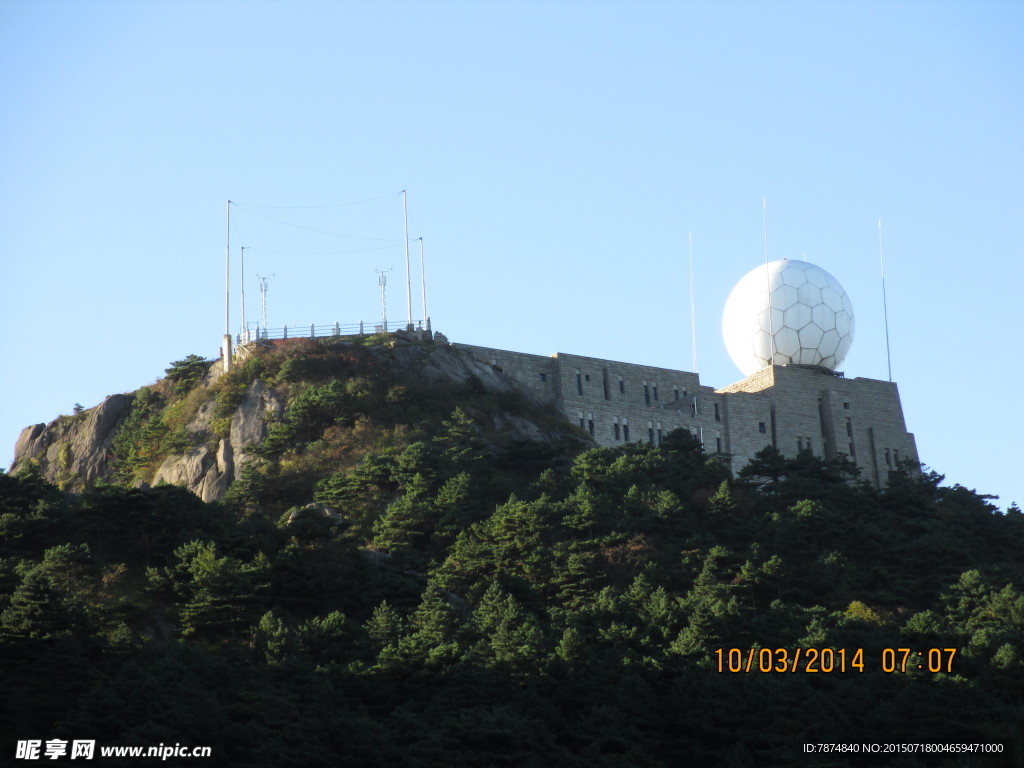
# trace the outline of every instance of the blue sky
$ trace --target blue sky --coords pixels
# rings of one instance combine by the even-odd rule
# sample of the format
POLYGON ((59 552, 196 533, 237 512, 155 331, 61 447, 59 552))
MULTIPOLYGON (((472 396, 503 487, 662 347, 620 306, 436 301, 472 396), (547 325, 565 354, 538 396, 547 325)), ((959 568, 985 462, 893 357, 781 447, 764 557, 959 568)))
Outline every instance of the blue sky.
MULTIPOLYGON (((389 268, 389 319, 406 318, 401 190, 407 188, 411 237, 424 237, 432 325, 453 340, 542 354, 560 351, 682 369, 692 366, 687 238, 693 232, 699 370, 703 383, 720 388, 740 378, 721 339, 721 312, 732 285, 765 258, 761 200, 766 198, 770 258, 806 258, 837 276, 853 299, 858 332, 843 368, 847 375, 887 379, 877 226, 883 220, 893 375, 924 463, 957 483, 1024 504, 1021 308, 1024 247, 1024 4, 1008 2, 577 2, 70 2, 0 0, 0 341, 4 364, 0 385, 0 461, 9 462, 20 429, 150 382, 188 353, 216 357, 223 328, 225 204, 231 198, 233 258, 247 245, 247 319, 259 315, 256 274, 273 274, 268 300, 269 325, 372 321, 381 315, 376 270, 389 268)), ((232 330, 241 325, 234 273, 232 330)))

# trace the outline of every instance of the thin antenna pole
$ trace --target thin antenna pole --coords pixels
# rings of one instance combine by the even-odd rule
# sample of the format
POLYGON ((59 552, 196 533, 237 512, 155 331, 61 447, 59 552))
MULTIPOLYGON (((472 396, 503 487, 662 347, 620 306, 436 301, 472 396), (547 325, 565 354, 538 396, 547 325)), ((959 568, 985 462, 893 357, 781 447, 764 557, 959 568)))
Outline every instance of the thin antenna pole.
POLYGON ((427 309, 425 270, 424 243, 422 235, 419 239, 420 247, 421 275, 422 300, 423 318, 423 329, 430 331, 429 316, 427 309))
POLYGON ((378 269, 377 271, 379 276, 378 280, 381 290, 382 318, 382 325, 384 332, 388 332, 386 304, 386 289, 387 277, 386 272, 389 270, 382 270, 378 269))
POLYGON ((892 375, 889 334, 887 310, 887 305, 885 281, 884 270, 884 256, 882 238, 882 222, 879 217, 878 222, 880 263, 883 298, 883 306, 885 327, 887 358, 889 382, 892 382, 892 375))
POLYGON ((230 335, 229 304, 229 286, 230 276, 229 272, 230 254, 230 211, 231 201, 227 200, 226 230, 226 249, 225 272, 225 336, 230 335))
POLYGON ((769 364, 774 366, 775 362, 774 359, 776 351, 771 304, 771 285, 769 269, 766 213, 766 198, 763 198, 763 221, 764 243, 765 262, 766 272, 766 290, 768 298, 768 307, 769 329, 771 341, 771 356, 769 364))
POLYGON ((690 283, 691 321, 692 341, 693 363, 693 372, 698 374, 697 361, 696 331, 695 329, 695 309, 694 286, 693 261, 692 231, 689 235, 689 261, 690 283))
POLYGON ((407 324, 407 329, 411 330, 413 326, 411 299, 411 280, 409 250, 408 220, 407 207, 407 191, 402 189, 405 232, 405 262, 406 268, 407 302, 408 315, 407 324))
POLYGON ((246 321, 245 306, 245 293, 244 270, 244 252, 247 247, 241 246, 240 274, 241 311, 242 325, 243 340, 248 341, 248 330, 246 321))
POLYGON ((261 303, 262 313, 262 325, 265 337, 267 326, 267 295, 268 289, 267 280, 275 275, 267 276, 257 276, 260 280, 261 303))

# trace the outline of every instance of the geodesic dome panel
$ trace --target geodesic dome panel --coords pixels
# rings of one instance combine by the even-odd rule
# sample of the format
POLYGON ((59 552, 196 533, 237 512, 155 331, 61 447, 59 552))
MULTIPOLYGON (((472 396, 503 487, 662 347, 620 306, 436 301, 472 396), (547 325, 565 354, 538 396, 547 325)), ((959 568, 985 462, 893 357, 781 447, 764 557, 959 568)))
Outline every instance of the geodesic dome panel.
POLYGON ((853 307, 849 297, 838 281, 826 271, 808 262, 781 260, 754 269, 739 281, 728 298, 723 317, 723 333, 727 349, 734 362, 746 377, 773 362, 780 365, 797 364, 822 366, 833 370, 843 361, 852 341, 854 329, 853 307))

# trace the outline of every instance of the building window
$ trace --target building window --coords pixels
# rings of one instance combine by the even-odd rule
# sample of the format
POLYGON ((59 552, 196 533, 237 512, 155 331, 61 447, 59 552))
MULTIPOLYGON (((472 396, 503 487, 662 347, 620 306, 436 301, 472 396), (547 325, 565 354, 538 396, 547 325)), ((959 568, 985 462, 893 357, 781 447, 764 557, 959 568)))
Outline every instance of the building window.
POLYGON ((714 417, 715 421, 721 421, 720 406, 717 402, 714 406, 714 417))
POLYGON ((592 418, 588 419, 588 430, 591 435, 595 435, 595 429, 594 422, 592 418))
POLYGON ((846 420, 846 432, 848 436, 852 437, 852 425, 851 421, 848 417, 846 420))
POLYGON ((853 442, 849 442, 849 453, 850 457, 855 459, 856 457, 855 448, 853 442))
POLYGON ((806 436, 805 441, 806 445, 806 449, 809 451, 813 451, 811 438, 806 436))
POLYGON ((663 437, 663 429, 659 426, 656 431, 657 439, 657 445, 661 445, 663 437))
POLYGON ((759 433, 764 434, 766 434, 767 431, 765 422, 760 422, 759 421, 758 426, 759 433))
POLYGON ((581 429, 585 428, 585 421, 582 417, 580 418, 579 419, 579 425, 581 429))
POLYGON ((894 450, 894 462, 898 464, 900 460, 898 450, 894 450))
POLYGON ((546 374, 545 372, 541 372, 537 375, 539 376, 539 380, 543 382, 546 382, 546 374))
POLYGON ((621 439, 620 426, 618 422, 613 422, 614 437, 617 442, 621 439))
POLYGON ((885 448, 884 453, 886 466, 891 468, 892 464, 892 461, 889 448, 885 448))
POLYGON ((797 449, 798 453, 803 451, 803 442, 802 438, 798 437, 797 440, 797 449))
POLYGON ((849 409, 849 402, 844 402, 843 404, 843 408, 847 410, 849 409))
POLYGON ((620 394, 624 394, 625 392, 624 379, 620 376, 619 375, 618 380, 619 390, 620 394))
POLYGON ((629 425, 624 423, 622 426, 623 434, 623 440, 627 442, 629 441, 629 425))
POLYGON ((587 374, 585 375, 584 376, 584 380, 589 383, 590 381, 590 376, 591 375, 587 374))
POLYGON ((645 403, 649 406, 651 402, 649 386, 646 382, 643 384, 645 403))
POLYGON ((657 384, 653 384, 652 386, 653 394, 653 399, 654 401, 658 401, 658 391, 657 384))
POLYGON ((722 445, 722 438, 720 437, 716 437, 716 450, 719 454, 723 452, 722 445))
POLYGON ((583 395, 582 382, 582 378, 581 373, 577 370, 575 375, 576 379, 576 384, 578 395, 583 395))
POLYGON ((691 416, 696 417, 697 415, 697 400, 695 397, 691 404, 691 416))
POLYGON ((679 400, 679 390, 678 386, 674 386, 673 389, 673 400, 679 400))

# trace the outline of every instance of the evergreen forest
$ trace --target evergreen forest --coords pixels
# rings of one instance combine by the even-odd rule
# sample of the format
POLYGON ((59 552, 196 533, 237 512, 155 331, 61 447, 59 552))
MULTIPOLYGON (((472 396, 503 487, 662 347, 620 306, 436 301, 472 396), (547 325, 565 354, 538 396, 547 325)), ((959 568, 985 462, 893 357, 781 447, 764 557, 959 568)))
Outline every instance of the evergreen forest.
MULTIPOLYGON (((198 357, 175 362, 159 382, 139 391, 113 445, 117 477, 78 494, 47 481, 32 463, 0 477, 0 716, 5 734, 0 763, 13 762, 17 739, 91 739, 106 745, 209 744, 213 756, 176 764, 267 767, 354 766, 466 767, 471 766, 1022 766, 1024 758, 1024 514, 918 466, 903 465, 881 491, 861 481, 849 460, 767 450, 734 474, 683 430, 661 442, 595 448, 586 435, 521 395, 489 390, 473 377, 458 386, 435 386, 387 362, 389 349, 379 345, 300 344, 263 351, 213 382, 198 357), (210 441, 227 429, 224 420, 257 378, 285 393, 287 405, 222 501, 209 503, 178 487, 140 482, 162 457, 188 440, 183 413, 214 402, 210 441), (1001 744, 1000 752, 807 753, 804 744, 1001 744), (495 424, 495 413, 529 419, 547 429, 544 440, 510 439, 495 424)), ((100 765, 147 765, 146 759, 113 759, 100 765)))

